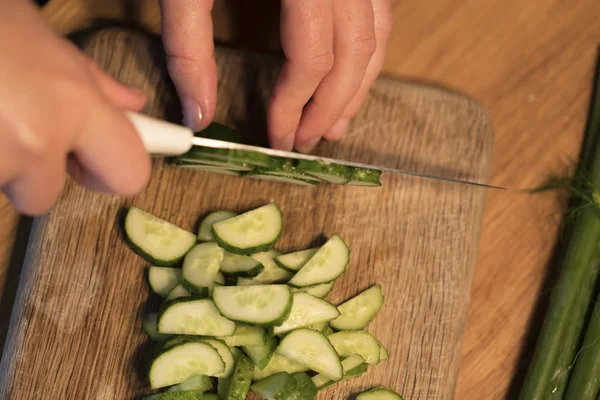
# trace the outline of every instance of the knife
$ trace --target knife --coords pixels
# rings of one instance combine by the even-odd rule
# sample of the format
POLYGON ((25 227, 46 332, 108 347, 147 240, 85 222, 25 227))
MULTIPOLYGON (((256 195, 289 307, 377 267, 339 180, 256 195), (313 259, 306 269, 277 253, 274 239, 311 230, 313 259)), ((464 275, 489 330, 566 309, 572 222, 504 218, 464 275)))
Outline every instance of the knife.
POLYGON ((186 153, 194 146, 199 146, 217 149, 236 150, 259 153, 274 157, 288 159, 314 161, 344 166, 369 169, 449 182, 502 190, 506 190, 505 188, 482 183, 421 173, 381 166, 343 160, 307 154, 291 152, 206 138, 194 136, 194 132, 187 127, 152 118, 142 114, 126 111, 126 115, 137 131, 147 152, 154 156, 178 156, 186 153))

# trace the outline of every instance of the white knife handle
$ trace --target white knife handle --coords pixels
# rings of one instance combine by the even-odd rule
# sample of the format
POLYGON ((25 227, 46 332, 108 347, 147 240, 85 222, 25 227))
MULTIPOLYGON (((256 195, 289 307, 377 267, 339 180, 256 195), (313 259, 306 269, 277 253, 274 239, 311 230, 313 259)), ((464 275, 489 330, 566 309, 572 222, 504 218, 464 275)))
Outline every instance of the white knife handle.
POLYGON ((135 127, 148 153, 152 155, 174 156, 186 153, 192 146, 193 132, 187 127, 152 118, 142 114, 130 112, 126 112, 126 115, 135 127))

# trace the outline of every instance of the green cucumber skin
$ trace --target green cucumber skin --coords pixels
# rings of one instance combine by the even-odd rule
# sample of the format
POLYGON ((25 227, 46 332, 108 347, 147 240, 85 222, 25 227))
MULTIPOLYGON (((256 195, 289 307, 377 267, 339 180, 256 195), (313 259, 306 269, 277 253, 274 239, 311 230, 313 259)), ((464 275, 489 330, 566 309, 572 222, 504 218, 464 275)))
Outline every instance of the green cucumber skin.
POLYGON ((346 185, 351 186, 370 186, 377 187, 382 186, 380 179, 382 172, 379 170, 364 168, 356 168, 358 167, 352 169, 350 180, 346 185))
POLYGON ((142 400, 203 400, 207 398, 203 396, 204 391, 200 390, 190 390, 188 391, 182 391, 164 392, 156 394, 142 398, 142 400))
POLYGON ((356 400, 388 400, 392 399, 399 400, 403 400, 403 397, 397 393, 387 388, 383 387, 379 387, 360 393, 356 398, 356 400), (387 396, 382 399, 382 395, 387 396), (378 397, 373 396, 377 395, 378 397))
POLYGON ((227 273, 223 272, 223 274, 229 276, 234 277, 238 277, 242 278, 251 279, 257 276, 264 271, 264 267, 260 262, 257 266, 252 269, 247 271, 243 271, 232 273, 227 273))
POLYGON ((330 386, 345 380, 361 375, 367 372, 368 370, 369 364, 364 363, 344 373, 342 380, 337 382, 329 380, 323 384, 318 386, 317 390, 322 390, 330 386))
POLYGON ((252 381, 252 377, 254 368, 254 365, 250 359, 241 353, 236 361, 233 373, 227 392, 227 396, 224 400, 245 400, 249 392, 252 381))
POLYGON ((267 366, 271 359, 279 343, 278 339, 273 336, 268 336, 264 345, 262 346, 242 346, 243 350, 246 354, 254 363, 259 369, 263 370, 267 366), (266 354, 258 360, 258 353, 264 353, 266 349, 266 354), (254 348, 259 348, 261 351, 255 351, 254 348))
POLYGON ((196 298, 208 298, 209 296, 209 289, 206 287, 199 287, 193 284, 185 279, 182 279, 182 284, 187 291, 191 293, 190 294, 196 298))

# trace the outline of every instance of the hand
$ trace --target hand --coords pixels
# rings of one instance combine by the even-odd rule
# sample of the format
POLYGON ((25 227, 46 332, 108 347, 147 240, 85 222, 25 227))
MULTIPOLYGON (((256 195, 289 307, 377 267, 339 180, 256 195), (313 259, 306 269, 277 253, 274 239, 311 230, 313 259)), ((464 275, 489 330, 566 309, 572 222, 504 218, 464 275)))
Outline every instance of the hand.
POLYGON ((145 98, 141 92, 131 90, 113 80, 68 42, 54 35, 44 22, 36 8, 28 1, 8 1, 0 5, 0 47, 2 54, 0 65, 0 85, 2 92, 0 99, 0 188, 19 211, 31 215, 40 214, 48 210, 56 200, 62 188, 67 170, 82 184, 90 188, 125 195, 135 194, 145 185, 150 173, 149 158, 133 126, 123 113, 123 109, 138 111, 144 106, 145 98))
MULTIPOLYGON (((392 27, 392 18, 389 0, 282 0, 281 25, 281 41, 286 60, 275 87, 274 93, 269 105, 268 116, 269 139, 272 147, 284 150, 296 149, 305 152, 310 152, 321 139, 337 140, 343 137, 349 122, 359 109, 383 66, 387 41, 392 27)), ((197 130, 205 128, 211 122, 214 115, 216 99, 216 67, 213 55, 214 48, 211 13, 213 0, 160 0, 163 22, 163 38, 168 59, 168 67, 184 108, 184 121, 191 128, 197 130)))

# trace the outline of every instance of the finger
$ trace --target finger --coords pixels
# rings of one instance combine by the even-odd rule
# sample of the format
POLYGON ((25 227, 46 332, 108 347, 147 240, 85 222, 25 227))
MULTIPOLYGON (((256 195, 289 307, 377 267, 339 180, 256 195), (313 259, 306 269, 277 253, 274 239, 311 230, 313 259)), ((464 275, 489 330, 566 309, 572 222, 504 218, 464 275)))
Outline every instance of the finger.
POLYGON ((282 48, 287 59, 278 78, 273 95, 270 102, 268 115, 269 137, 271 147, 290 151, 293 146, 295 135, 304 107, 309 101, 321 81, 333 66, 333 27, 332 6, 330 0, 284 0, 282 4, 281 19, 281 38, 282 48))
POLYGON ((87 59, 87 65, 90 72, 103 94, 105 95, 108 100, 118 107, 133 111, 139 111, 144 107, 146 100, 146 96, 141 90, 129 87, 122 84, 117 81, 104 71, 91 60, 87 59))
MULTIPOLYGON (((132 195, 137 193, 144 187, 148 180, 150 172, 150 160, 141 140, 131 122, 126 118, 125 114, 107 102, 99 100, 96 104, 93 118, 88 118, 89 123, 85 125, 74 146, 74 156, 88 176, 83 182, 88 187, 122 195, 132 195)), ((71 164, 70 172, 74 171, 71 164)))
POLYGON ((325 138, 329 140, 339 140, 344 134, 346 128, 351 120, 356 114, 362 105, 371 87, 377 78, 383 67, 385 59, 387 45, 393 26, 393 17, 390 0, 373 0, 376 44, 376 49, 370 61, 366 71, 365 76, 359 89, 342 114, 341 118, 334 124, 333 128, 325 134, 325 138))
POLYGON ((300 151, 307 152, 311 150, 339 118, 347 105, 354 96, 363 80, 367 66, 375 50, 375 43, 373 7, 370 0, 333 0, 334 29, 334 50, 335 60, 333 68, 320 84, 312 98, 311 102, 305 109, 295 139, 296 148, 300 151))
POLYGON ((162 33, 167 59, 168 70, 177 90, 183 109, 184 122, 189 128, 197 131, 206 128, 213 119, 216 106, 217 72, 213 53, 214 49, 212 21, 211 13, 213 0, 160 0, 162 20, 162 33))

